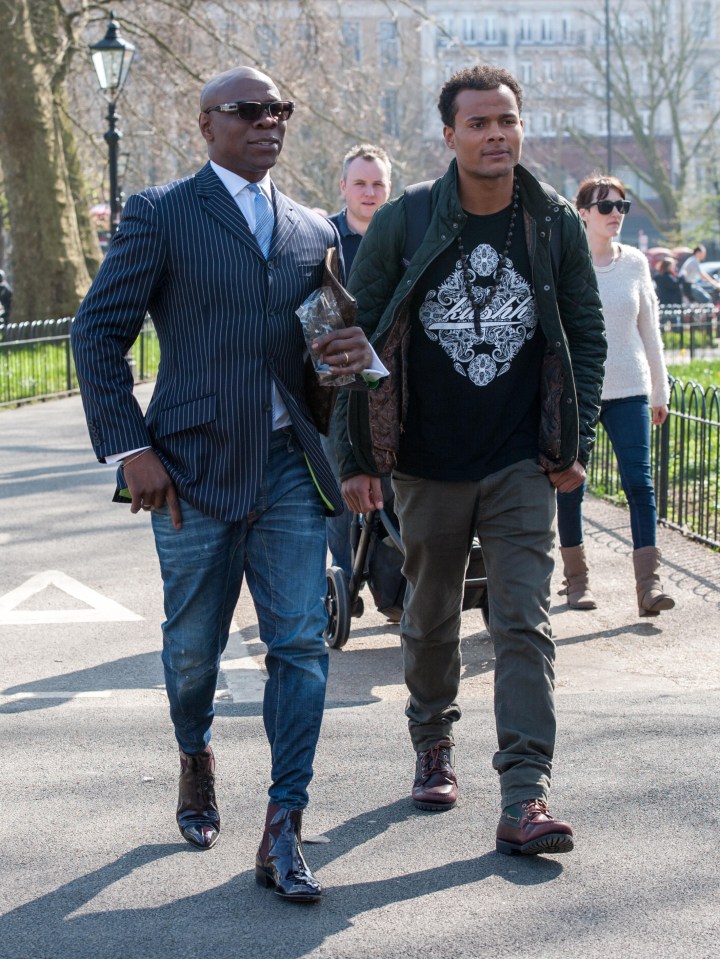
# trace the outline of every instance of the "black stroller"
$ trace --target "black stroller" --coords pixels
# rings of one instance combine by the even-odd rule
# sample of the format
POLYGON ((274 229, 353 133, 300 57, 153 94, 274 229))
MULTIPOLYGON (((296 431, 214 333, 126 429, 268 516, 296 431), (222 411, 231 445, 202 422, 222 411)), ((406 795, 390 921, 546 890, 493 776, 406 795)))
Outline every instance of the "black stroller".
MULTIPOLYGON (((328 621, 324 636, 328 645, 333 648, 343 648, 348 640, 352 618, 359 618, 364 613, 364 600, 358 593, 367 582, 377 609, 386 616, 391 623, 399 623, 402 614, 405 582, 402 572, 403 550, 398 529, 398 522, 392 507, 394 498, 389 480, 383 480, 384 509, 354 516, 351 526, 352 573, 348 584, 341 567, 333 566, 327 570, 327 589, 326 602, 328 621)), ((486 627, 490 625, 486 575, 481 547, 478 541, 473 541, 465 581, 463 611, 480 607, 486 627)))

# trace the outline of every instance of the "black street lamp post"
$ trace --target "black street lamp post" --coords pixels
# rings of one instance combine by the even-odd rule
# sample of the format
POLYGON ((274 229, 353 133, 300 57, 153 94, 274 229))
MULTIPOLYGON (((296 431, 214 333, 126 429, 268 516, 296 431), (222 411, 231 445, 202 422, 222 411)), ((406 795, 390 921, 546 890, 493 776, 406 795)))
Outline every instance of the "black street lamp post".
POLYGON ((121 204, 118 177, 118 157, 119 143, 123 133, 117 129, 118 114, 116 110, 116 102, 126 80, 135 50, 134 45, 124 40, 119 34, 118 24, 111 13, 105 37, 89 47, 100 87, 108 103, 108 113, 106 118, 109 125, 104 137, 108 145, 109 156, 110 220, 110 236, 116 232, 120 218, 121 204))

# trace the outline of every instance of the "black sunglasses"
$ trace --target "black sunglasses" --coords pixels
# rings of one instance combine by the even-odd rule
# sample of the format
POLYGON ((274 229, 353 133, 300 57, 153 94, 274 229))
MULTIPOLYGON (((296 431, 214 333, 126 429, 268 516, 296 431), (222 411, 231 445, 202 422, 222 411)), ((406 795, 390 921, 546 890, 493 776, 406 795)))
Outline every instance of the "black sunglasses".
POLYGON ((295 110, 295 101, 282 101, 278 100, 265 102, 251 101, 239 101, 217 105, 206 109, 201 112, 209 113, 213 111, 236 115, 245 122, 252 123, 258 122, 265 114, 279 121, 287 121, 295 110))
POLYGON ((613 201, 605 199, 596 201, 588 204, 587 209, 593 206, 597 206, 598 212, 602 215, 609 215, 614 208, 620 213, 624 215, 628 213, 631 206, 631 201, 627 200, 617 200, 613 201))

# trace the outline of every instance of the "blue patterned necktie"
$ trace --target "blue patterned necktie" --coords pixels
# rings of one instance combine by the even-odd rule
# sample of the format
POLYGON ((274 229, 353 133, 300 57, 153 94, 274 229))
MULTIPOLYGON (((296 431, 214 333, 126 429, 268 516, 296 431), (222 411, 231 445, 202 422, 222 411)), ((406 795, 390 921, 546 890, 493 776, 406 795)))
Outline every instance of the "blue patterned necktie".
POLYGON ((250 183, 247 188, 255 194, 254 202, 256 222, 254 234, 264 257, 267 258, 271 242, 274 223, 274 217, 271 205, 265 194, 256 183, 250 183))

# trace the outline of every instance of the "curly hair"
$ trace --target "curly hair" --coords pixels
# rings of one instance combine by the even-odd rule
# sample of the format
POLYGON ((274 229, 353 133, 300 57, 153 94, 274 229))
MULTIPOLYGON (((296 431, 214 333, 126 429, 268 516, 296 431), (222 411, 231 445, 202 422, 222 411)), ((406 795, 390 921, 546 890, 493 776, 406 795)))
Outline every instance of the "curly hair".
POLYGON ((453 128, 457 110, 456 99, 458 94, 465 89, 485 91, 498 89, 501 85, 507 86, 513 93, 517 101, 518 113, 522 110, 523 98, 522 89, 514 76, 505 69, 488 65, 478 65, 461 70, 450 77, 441 90, 438 101, 438 107, 443 125, 453 128))

